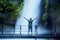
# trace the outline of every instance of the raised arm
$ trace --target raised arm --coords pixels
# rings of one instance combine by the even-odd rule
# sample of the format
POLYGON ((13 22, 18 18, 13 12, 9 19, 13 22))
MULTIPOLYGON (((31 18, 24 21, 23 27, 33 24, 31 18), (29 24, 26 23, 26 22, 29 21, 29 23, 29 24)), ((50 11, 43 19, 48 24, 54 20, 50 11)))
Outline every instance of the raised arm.
POLYGON ((34 21, 36 18, 33 19, 33 20, 34 21))
POLYGON ((28 22, 29 20, 28 19, 24 17, 28 22))

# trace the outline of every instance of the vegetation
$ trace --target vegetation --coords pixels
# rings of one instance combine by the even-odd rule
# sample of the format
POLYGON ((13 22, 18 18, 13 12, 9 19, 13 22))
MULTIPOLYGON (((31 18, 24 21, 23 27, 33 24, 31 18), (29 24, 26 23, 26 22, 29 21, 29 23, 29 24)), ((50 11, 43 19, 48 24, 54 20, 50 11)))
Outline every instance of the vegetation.
POLYGON ((7 0, 0 0, 0 23, 8 22, 9 23, 15 22, 17 18, 21 12, 23 7, 23 0, 18 1, 16 0, 17 1, 7 0))
POLYGON ((45 12, 43 13, 42 20, 43 20, 44 24, 48 25, 48 23, 50 23, 52 26, 60 26, 60 1, 59 0, 45 0, 44 2, 46 3, 44 5, 45 12), (49 19, 49 21, 47 21, 49 19), (51 21, 49 22, 49 21, 51 21))
POLYGON ((48 0, 44 0, 44 4, 45 2, 44 6, 45 12, 43 14, 42 19, 44 24, 47 25, 47 21, 48 15, 48 0))

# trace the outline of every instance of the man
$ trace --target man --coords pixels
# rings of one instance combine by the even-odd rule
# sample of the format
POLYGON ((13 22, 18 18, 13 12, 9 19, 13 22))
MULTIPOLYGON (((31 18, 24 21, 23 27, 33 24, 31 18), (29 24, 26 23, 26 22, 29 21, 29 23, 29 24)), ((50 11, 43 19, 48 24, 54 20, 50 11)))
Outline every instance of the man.
POLYGON ((31 30, 31 35, 32 33, 32 24, 34 20, 35 19, 30 18, 28 21, 28 19, 24 17, 28 22, 28 35, 31 30))

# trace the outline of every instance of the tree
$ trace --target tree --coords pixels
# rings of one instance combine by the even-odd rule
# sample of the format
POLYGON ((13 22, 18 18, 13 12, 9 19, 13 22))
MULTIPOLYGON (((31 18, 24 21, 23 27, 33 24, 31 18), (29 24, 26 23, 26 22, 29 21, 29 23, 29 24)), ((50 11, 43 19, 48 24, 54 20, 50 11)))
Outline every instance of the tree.
POLYGON ((0 23, 4 23, 7 22, 11 24, 13 24, 13 22, 15 22, 19 14, 20 13, 21 13, 23 6, 23 0, 20 0, 20 3, 18 5, 18 1, 6 0, 0 0, 0 23), (15 2, 15 3, 14 4, 14 2, 15 2))

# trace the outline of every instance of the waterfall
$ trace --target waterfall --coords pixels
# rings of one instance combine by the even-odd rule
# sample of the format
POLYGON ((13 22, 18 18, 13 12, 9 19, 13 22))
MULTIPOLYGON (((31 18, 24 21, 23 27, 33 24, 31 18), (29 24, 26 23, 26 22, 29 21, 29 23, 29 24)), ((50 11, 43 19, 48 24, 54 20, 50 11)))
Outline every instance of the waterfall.
MULTIPOLYGON (((26 17, 27 19, 34 18, 32 19, 37 18, 38 18, 38 17, 40 10, 40 8, 39 10, 41 0, 24 0, 24 6, 22 15, 18 18, 16 25, 27 25, 27 21, 23 18, 26 17), (23 22, 24 22, 24 23, 23 24, 23 22)), ((35 23, 34 22, 34 24, 35 24, 35 23)))
MULTIPOLYGON (((33 25, 37 25, 38 23, 37 22, 38 22, 38 18, 40 17, 38 16, 40 12, 40 2, 41 2, 41 0, 24 0, 24 7, 23 7, 23 11, 20 17, 18 17, 15 28, 20 28, 20 26, 19 25, 22 25, 22 30, 21 30, 21 33, 23 34, 23 33, 25 34, 26 33, 27 34, 28 32, 24 32, 24 31, 27 31, 28 29, 24 29, 24 28, 28 28, 28 26, 25 26, 28 25, 28 23, 27 20, 24 19, 25 16, 27 19, 30 19, 30 18, 34 19, 35 18, 36 18, 35 21, 33 22, 33 25), (18 25, 18 26, 17 26, 18 25)), ((15 30, 16 32, 14 33, 19 34, 20 33, 20 29, 17 29, 15 30), (17 32, 17 31, 19 31, 17 32)), ((45 31, 45 30, 42 30, 42 28, 41 28, 40 33, 41 33, 41 30, 43 31, 45 31)), ((42 32, 43 34, 44 32, 42 32)), ((34 29, 33 29, 34 30, 34 29)), ((38 31, 39 32, 39 31, 38 31)))

